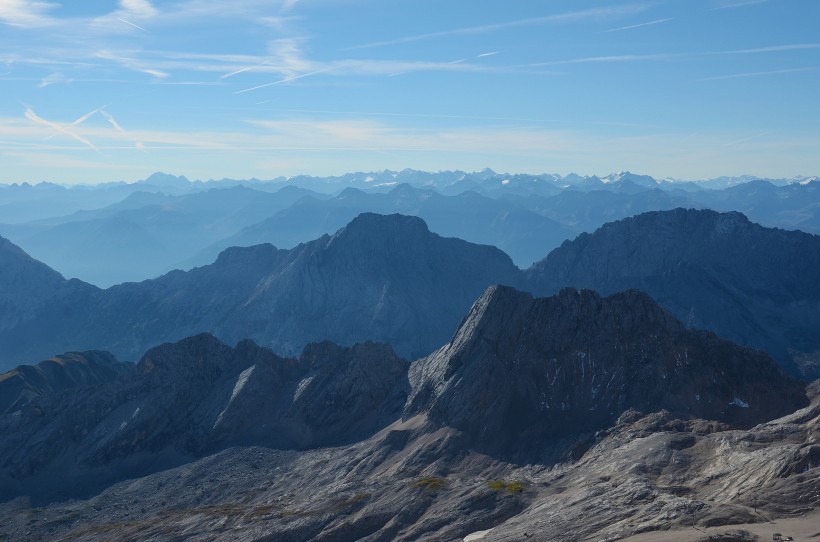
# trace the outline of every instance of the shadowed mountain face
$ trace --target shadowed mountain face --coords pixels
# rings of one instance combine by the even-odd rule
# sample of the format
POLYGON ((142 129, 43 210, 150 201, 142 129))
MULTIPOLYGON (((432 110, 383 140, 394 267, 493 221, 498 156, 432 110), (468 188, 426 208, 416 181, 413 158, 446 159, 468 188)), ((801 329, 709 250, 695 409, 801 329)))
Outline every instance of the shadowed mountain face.
POLYGON ((121 359, 135 360, 151 346, 206 331, 232 343, 247 337, 287 355, 297 354, 306 343, 328 339, 345 345, 370 339, 389 343, 408 359, 425 355, 449 339, 469 305, 491 284, 515 285, 537 294, 555 293, 565 286, 590 288, 605 294, 632 288, 642 289, 689 326, 708 329, 739 343, 766 350, 791 372, 807 378, 820 374, 820 287, 816 270, 820 264, 820 244, 818 236, 759 227, 738 214, 676 209, 649 213, 610 224, 565 244, 524 274, 498 249, 432 235, 420 218, 363 214, 336 233, 285 251, 267 245, 226 249, 213 264, 184 272, 176 271, 147 282, 123 284, 103 291, 78 281, 67 281, 6 241, 2 250, 0 300, 6 310, 0 314, 0 369, 51 356, 56 352, 105 348, 121 359))
MULTIPOLYGON (((228 249, 211 265, 184 272, 172 272, 157 279, 99 290, 86 285, 67 296, 52 298, 45 306, 28 308, 17 325, 0 332, 0 351, 6 364, 45 357, 61 351, 103 347, 122 359, 137 359, 148 347, 208 330, 231 343, 248 337, 287 355, 299 352, 306 343, 327 339, 346 344, 367 340, 390 342, 402 356, 415 357, 428 353, 449 338, 465 311, 490 283, 519 284, 522 274, 500 249, 432 235, 421 219, 397 215, 362 214, 339 232, 289 250, 279 250, 269 245, 228 249)), ((41 291, 55 291, 47 283, 41 291)))
POLYGON ((425 412, 436 422, 471 433, 478 442, 506 451, 516 448, 516 443, 526 443, 527 451, 537 451, 537 443, 551 437, 606 428, 628 409, 650 412, 664 409, 684 418, 695 417, 748 426, 770 417, 789 413, 805 404, 800 385, 788 378, 766 354, 732 345, 709 332, 688 330, 644 293, 632 290, 603 299, 590 290, 562 290, 557 296, 537 299, 507 287, 491 287, 475 304, 450 343, 412 366, 409 378, 414 389, 404 416, 425 412))
POLYGON ((18 411, 35 398, 85 386, 93 386, 112 381, 131 372, 135 367, 131 364, 119 362, 109 352, 90 351, 86 352, 70 352, 41 362, 34 366, 23 365, 0 375, 0 413, 9 413, 18 411))
POLYGON ((820 278, 820 236, 767 228, 749 222, 742 214, 676 209, 668 212, 652 212, 605 225, 593 234, 583 234, 576 239, 565 243, 528 271, 531 291, 541 294, 553 293, 566 286, 594 289, 604 295, 630 288, 642 289, 689 326, 709 329, 737 343, 766 350, 793 373, 809 378, 820 376, 820 278))
POLYGON ((137 371, 111 383, 43 396, 15 415, 0 416, 2 471, 0 475, 0 495, 27 494, 77 494, 101 488, 115 480, 191 460, 229 445, 252 444, 298 449, 344 443, 364 438, 396 418, 405 402, 407 361, 399 359, 388 346, 368 342, 347 349, 330 343, 311 344, 299 359, 283 359, 247 340, 232 348, 205 334, 151 349, 138 364, 137 371))
MULTIPOLYGON (((462 436, 426 457, 429 462, 457 457, 473 447, 497 458, 550 464, 565 451, 566 439, 611 426, 626 410, 658 411, 664 408, 681 419, 703 418, 744 426, 768 420, 806 405, 804 387, 785 376, 768 356, 722 341, 710 333, 689 331, 643 293, 631 291, 604 299, 591 292, 564 291, 554 298, 538 299, 506 287, 491 287, 473 306, 452 341, 433 354, 412 365, 396 356, 388 345, 366 343, 347 348, 327 342, 308 345, 298 359, 284 359, 248 340, 232 348, 207 333, 151 349, 140 361, 135 373, 101 386, 37 398, 16 414, 0 416, 0 458, 0 494, 6 498, 21 494, 49 498, 98 490, 115 481, 182 464, 233 445, 255 445, 283 449, 304 449, 349 444, 367 438, 390 425, 408 423, 414 429, 394 435, 390 445, 394 453, 403 448, 431 445, 440 431, 458 431, 462 436)), ((384 449, 365 460, 375 464, 385 460, 384 449)))
POLYGON ((45 311, 53 301, 78 291, 85 293, 92 292, 94 288, 78 281, 67 281, 58 273, 44 264, 32 258, 7 239, 0 237, 0 331, 13 328, 22 322, 33 317, 40 311, 45 311))

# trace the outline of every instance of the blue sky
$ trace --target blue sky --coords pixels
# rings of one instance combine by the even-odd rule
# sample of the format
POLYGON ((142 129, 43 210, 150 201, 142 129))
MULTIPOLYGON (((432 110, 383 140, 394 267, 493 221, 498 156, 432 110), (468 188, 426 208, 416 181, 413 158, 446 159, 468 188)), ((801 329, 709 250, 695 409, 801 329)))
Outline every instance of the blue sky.
POLYGON ((820 34, 820 3, 816 0, 666 0, 644 1, 528 0, 236 0, 229 2, 198 0, 0 0, 0 182, 49 181, 76 183, 140 179, 158 170, 195 178, 270 178, 301 173, 324 175, 385 169, 476 170, 486 167, 505 172, 605 174, 626 169, 659 177, 694 179, 743 174, 777 177, 820 174, 820 34))

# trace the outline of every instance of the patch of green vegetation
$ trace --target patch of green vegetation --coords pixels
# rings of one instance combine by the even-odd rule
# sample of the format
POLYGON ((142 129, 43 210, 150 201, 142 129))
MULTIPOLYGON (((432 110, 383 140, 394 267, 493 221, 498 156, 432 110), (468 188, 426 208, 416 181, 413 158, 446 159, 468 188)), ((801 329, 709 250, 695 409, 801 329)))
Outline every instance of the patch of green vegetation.
POLYGON ((526 486, 523 482, 519 481, 508 482, 501 480, 493 480, 488 482, 488 487, 493 490, 498 491, 505 491, 511 494, 515 494, 523 492, 526 488, 526 486))
POLYGON ((411 487, 416 488, 421 488, 427 490, 434 491, 438 491, 444 487, 446 482, 445 479, 438 477, 425 477, 414 481, 411 483, 411 487))

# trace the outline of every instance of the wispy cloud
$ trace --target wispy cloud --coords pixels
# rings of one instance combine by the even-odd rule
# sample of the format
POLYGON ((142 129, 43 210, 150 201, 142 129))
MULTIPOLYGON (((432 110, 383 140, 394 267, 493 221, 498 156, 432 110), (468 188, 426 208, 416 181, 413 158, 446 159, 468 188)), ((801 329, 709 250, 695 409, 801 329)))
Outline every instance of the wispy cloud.
POLYGON ((282 8, 280 8, 284 11, 288 11, 290 10, 297 4, 299 0, 284 0, 282 4, 282 8))
POLYGON ((593 20, 604 20, 614 17, 637 14, 647 10, 652 6, 649 4, 631 4, 605 8, 595 8, 539 17, 535 17, 504 22, 488 24, 420 34, 393 39, 362 44, 346 48, 349 50, 363 49, 408 43, 443 37, 488 33, 514 28, 549 24, 572 23, 593 20))
POLYGON ((606 32, 614 32, 628 30, 633 29, 665 23, 674 19, 670 17, 637 24, 636 24, 614 28, 604 31, 606 32))
POLYGON ((51 25, 55 22, 47 13, 60 6, 51 2, 24 0, 2 0, 0 3, 0 21, 9 25, 24 27, 35 27, 51 25))
POLYGON ((752 0, 730 1, 729 2, 725 1, 720 2, 717 6, 712 8, 712 10, 732 9, 737 8, 745 7, 753 5, 760 4, 768 2, 768 0, 752 0))
POLYGON ((813 72, 820 71, 820 66, 811 67, 784 69, 767 71, 749 72, 738 73, 718 76, 703 78, 702 81, 727 80, 732 79, 769 76, 798 73, 813 72))
POLYGON ((773 52, 778 52, 802 50, 813 49, 820 49, 820 43, 808 43, 806 44, 793 44, 773 46, 746 49, 723 51, 717 54, 755 54, 773 52))
POLYGON ((123 11, 135 17, 142 18, 150 18, 155 16, 158 14, 158 10, 147 0, 120 0, 119 5, 123 11))
POLYGON ((64 74, 60 72, 54 72, 44 77, 36 87, 41 89, 54 84, 60 83, 69 82, 70 80, 66 78, 64 74))
POLYGON ((157 68, 156 66, 146 64, 144 60, 106 50, 101 50, 96 52, 93 56, 99 59, 115 62, 125 68, 150 75, 158 79, 168 78, 170 74, 157 68))
POLYGON ((616 63, 635 62, 658 61, 668 61, 688 57, 693 55, 681 53, 659 53, 657 54, 631 55, 619 55, 599 56, 585 57, 573 59, 550 61, 520 65, 516 66, 520 68, 546 66, 594 63, 616 63))

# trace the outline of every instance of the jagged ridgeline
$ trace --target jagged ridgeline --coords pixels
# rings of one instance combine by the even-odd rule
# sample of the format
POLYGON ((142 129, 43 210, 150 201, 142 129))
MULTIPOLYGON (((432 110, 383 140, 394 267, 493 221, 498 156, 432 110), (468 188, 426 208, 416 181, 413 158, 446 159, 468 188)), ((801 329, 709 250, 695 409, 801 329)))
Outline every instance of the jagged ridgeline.
POLYGON ((372 339, 392 344, 398 354, 410 360, 428 354, 450 338, 473 301, 491 284, 505 284, 541 295, 553 294, 568 285, 609 294, 632 288, 644 290, 689 327, 709 329, 740 344, 768 351, 789 373, 807 379, 820 375, 820 248, 820 236, 758 226, 739 214, 679 209, 648 213, 613 223, 564 244, 525 272, 515 267, 507 255, 495 248, 431 234, 422 219, 400 215, 362 214, 337 232, 285 251, 266 244, 224 250, 214 263, 185 272, 175 271, 152 280, 115 286, 104 290, 75 280, 69 281, 3 239, 0 293, 0 368, 47 358, 59 352, 104 349, 125 360, 136 361, 150 347, 206 331, 231 344, 248 337, 284 356, 296 355, 307 343, 326 339, 347 345, 372 339))
POLYGON ((651 412, 665 410, 682 419, 703 418, 744 427, 791 412, 807 404, 803 386, 787 377, 767 355, 722 340, 708 332, 689 330, 642 292, 632 291, 603 298, 590 291, 563 290, 557 297, 538 299, 507 287, 490 287, 474 304, 451 341, 429 356, 412 364, 396 356, 389 346, 370 342, 346 348, 327 342, 308 345, 299 358, 283 358, 247 340, 232 348, 207 333, 151 349, 140 361, 135 372, 95 387, 77 387, 65 392, 43 393, 12 413, 0 417, 3 496, 27 494, 47 498, 97 491, 116 481, 195 460, 231 446, 250 445, 301 450, 349 444, 366 439, 391 425, 417 419, 416 430, 393 444, 396 451, 445 427, 461 432, 454 454, 474 447, 502 460, 549 462, 559 455, 561 439, 609 427, 627 410, 651 412))
POLYGON ((820 237, 802 232, 763 227, 750 221, 740 213, 719 213, 707 210, 676 209, 671 211, 646 213, 605 225, 591 234, 583 234, 574 240, 566 242, 528 270, 528 283, 531 291, 539 295, 551 294, 566 286, 589 288, 605 295, 635 287, 645 291, 690 327, 709 329, 735 342, 767 351, 791 373, 810 380, 820 376, 820 237))

